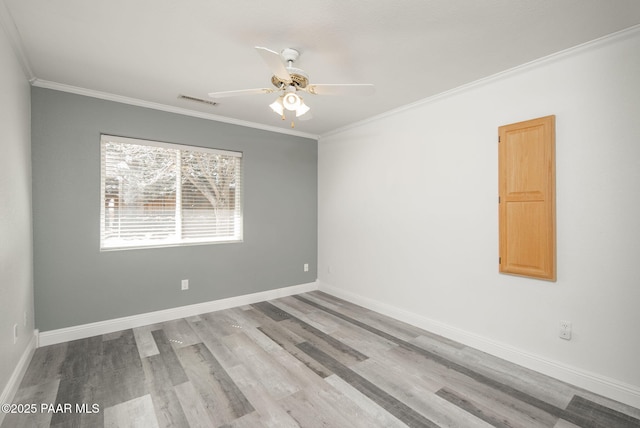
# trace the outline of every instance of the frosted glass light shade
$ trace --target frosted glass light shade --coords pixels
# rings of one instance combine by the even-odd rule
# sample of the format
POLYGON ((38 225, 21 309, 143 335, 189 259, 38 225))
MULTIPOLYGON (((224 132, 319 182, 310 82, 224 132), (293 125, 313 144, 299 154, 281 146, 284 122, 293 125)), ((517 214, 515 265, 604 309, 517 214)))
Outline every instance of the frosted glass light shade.
POLYGON ((280 115, 283 115, 284 111, 282 99, 282 97, 279 97, 271 104, 269 106, 274 112, 280 115))
POLYGON ((284 106, 287 110, 294 111, 298 109, 301 103, 301 99, 300 98, 297 94, 293 93, 289 93, 285 94, 282 101, 284 106))
POLYGON ((304 102, 301 98, 301 102, 300 105, 296 110, 296 117, 299 117, 303 115, 309 111, 310 109, 304 102))

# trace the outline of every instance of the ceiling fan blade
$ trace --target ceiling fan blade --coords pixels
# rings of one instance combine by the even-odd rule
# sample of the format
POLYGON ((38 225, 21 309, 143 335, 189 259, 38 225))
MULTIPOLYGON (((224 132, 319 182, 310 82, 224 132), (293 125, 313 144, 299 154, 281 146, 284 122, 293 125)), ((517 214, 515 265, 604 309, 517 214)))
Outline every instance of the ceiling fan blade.
POLYGON ((346 95, 367 96, 375 93, 375 86, 372 84, 309 84, 305 90, 311 94, 324 95, 346 95))
POLYGON ((228 97, 249 95, 262 94, 266 94, 271 93, 276 91, 276 89, 264 88, 258 88, 254 89, 250 89, 230 91, 218 92, 214 92, 207 94, 212 98, 223 98, 228 97))
POLYGON ((288 82, 292 80, 290 75, 279 53, 263 47, 256 46, 255 48, 261 56, 273 74, 281 80, 288 82))

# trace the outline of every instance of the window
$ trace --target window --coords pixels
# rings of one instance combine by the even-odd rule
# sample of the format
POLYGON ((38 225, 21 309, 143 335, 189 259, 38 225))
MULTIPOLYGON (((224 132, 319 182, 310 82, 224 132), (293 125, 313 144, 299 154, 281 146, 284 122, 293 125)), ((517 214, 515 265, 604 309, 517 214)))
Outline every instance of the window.
POLYGON ((100 246, 101 250, 242 241, 242 153, 140 140, 106 135, 101 135, 101 193, 100 246))

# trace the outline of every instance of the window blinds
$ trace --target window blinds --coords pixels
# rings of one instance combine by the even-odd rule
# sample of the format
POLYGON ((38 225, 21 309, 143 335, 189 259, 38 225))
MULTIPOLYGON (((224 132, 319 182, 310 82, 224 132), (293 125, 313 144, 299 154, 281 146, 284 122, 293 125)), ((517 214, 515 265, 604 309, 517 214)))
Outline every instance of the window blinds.
POLYGON ((140 140, 106 135, 101 136, 101 215, 100 246, 102 250, 125 248, 242 241, 242 153, 140 140))

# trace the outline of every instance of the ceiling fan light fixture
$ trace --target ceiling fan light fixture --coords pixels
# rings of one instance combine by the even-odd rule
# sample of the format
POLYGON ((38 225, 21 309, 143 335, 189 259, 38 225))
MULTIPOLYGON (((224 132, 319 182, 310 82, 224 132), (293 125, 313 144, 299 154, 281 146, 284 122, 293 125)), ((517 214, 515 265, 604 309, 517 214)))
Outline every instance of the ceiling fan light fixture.
POLYGON ((292 111, 296 111, 299 108, 301 104, 301 100, 299 96, 296 94, 291 92, 287 92, 284 96, 282 101, 285 109, 292 111))
POLYGON ((296 117, 299 117, 303 115, 309 111, 310 109, 311 108, 307 106, 301 98, 300 101, 300 105, 296 110, 296 117))
MULTIPOLYGON (((275 88, 260 88, 208 93, 213 99, 245 95, 279 93, 278 98, 268 106, 283 120, 287 120, 287 112, 295 112, 296 119, 304 115, 302 121, 313 118, 309 108, 298 94, 304 92, 314 95, 372 95, 375 90, 374 85, 370 84, 310 84, 308 74, 294 65, 300 54, 297 50, 289 48, 284 49, 281 53, 262 47, 254 47, 272 72, 271 82, 275 88)), ((293 120, 290 127, 294 127, 293 120)))
POLYGON ((284 115, 284 108, 282 98, 284 97, 278 97, 273 103, 268 106, 276 113, 281 116, 284 115))

